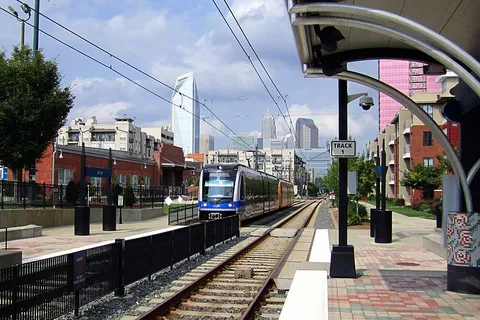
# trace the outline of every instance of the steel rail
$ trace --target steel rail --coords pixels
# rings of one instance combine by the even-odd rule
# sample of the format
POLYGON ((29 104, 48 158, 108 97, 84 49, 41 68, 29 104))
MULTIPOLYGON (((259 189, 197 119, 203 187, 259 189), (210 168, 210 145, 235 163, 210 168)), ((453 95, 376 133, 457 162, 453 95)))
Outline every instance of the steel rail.
POLYGON ((303 226, 299 230, 295 236, 292 242, 267 278, 259 291, 247 308, 247 309, 241 316, 240 320, 249 320, 254 318, 254 313, 258 310, 263 298, 271 287, 273 279, 278 275, 280 271, 284 266, 287 260, 294 248, 302 234, 305 226, 308 225, 310 219, 323 201, 318 202, 314 201, 315 205, 309 217, 305 222, 303 226))
MULTIPOLYGON (((258 244, 268 237, 270 232, 278 226, 273 226, 269 227, 266 232, 244 248, 240 250, 229 258, 224 261, 211 270, 209 271, 193 282, 163 301, 151 310, 136 319, 143 320, 157 320, 157 318, 169 313, 171 309, 182 303, 183 300, 209 282, 212 277, 219 273, 228 265, 241 256, 249 251, 258 244)), ((313 204, 312 202, 306 204, 295 212, 298 213, 304 210, 313 204)), ((292 213, 291 218, 295 217, 292 213)))

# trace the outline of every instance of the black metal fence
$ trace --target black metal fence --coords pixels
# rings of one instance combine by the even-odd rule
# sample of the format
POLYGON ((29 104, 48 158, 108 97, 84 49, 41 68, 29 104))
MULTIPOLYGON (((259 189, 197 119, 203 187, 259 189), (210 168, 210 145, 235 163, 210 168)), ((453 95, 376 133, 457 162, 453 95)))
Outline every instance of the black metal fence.
MULTIPOLYGON (((10 209, 35 207, 40 208, 48 208, 52 207, 65 208, 73 208, 76 203, 69 202, 65 185, 58 185, 40 184, 33 182, 21 182, 0 180, 0 209, 10 209)), ((196 199, 197 193, 188 193, 183 186, 145 186, 139 185, 137 186, 131 186, 132 190, 133 202, 129 203, 128 207, 136 208, 149 207, 159 207, 163 206, 165 198, 169 195, 172 199, 181 196, 187 196, 192 199, 196 199)), ((90 207, 101 207, 107 204, 108 188, 100 185, 96 186, 89 184, 87 190, 87 202, 90 207)), ((126 187, 124 187, 122 191, 125 198, 126 187)))
POLYGON ((182 222, 190 221, 198 217, 198 207, 196 202, 194 203, 187 203, 171 205, 168 208, 168 225, 178 224, 182 222))
POLYGON ((0 320, 35 319, 53 319, 73 311, 77 314, 80 307, 112 292, 119 296, 125 295, 125 286, 146 277, 150 279, 151 275, 168 267, 173 268, 175 263, 188 259, 197 254, 204 254, 206 250, 233 237, 239 236, 239 224, 238 215, 203 223, 199 223, 175 230, 131 239, 118 239, 113 243, 67 254, 31 262, 0 270, 0 320), (79 253, 85 254, 84 266, 75 260, 79 253), (79 290, 73 288, 80 283, 83 286, 79 290))

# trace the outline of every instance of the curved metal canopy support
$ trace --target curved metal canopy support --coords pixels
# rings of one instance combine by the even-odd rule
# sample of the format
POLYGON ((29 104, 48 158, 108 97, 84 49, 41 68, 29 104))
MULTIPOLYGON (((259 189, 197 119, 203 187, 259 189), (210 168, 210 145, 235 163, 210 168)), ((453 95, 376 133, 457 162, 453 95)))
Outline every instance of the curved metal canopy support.
MULTIPOLYGON (((444 150, 452 166, 453 171, 459 178, 465 199, 467 212, 473 212, 473 207, 471 195, 466 175, 459 158, 453 147, 446 136, 443 131, 430 116, 411 99, 396 89, 378 80, 366 75, 360 73, 348 71, 344 71, 332 77, 335 78, 354 82, 368 86, 381 92, 389 96, 401 104, 406 107, 426 125, 437 139, 444 150)), ((306 69, 306 75, 314 75, 318 77, 322 77, 329 78, 323 74, 322 70, 317 68, 315 69, 306 69)))
POLYGON ((472 74, 468 72, 459 64, 450 57, 444 53, 435 48, 404 33, 391 28, 382 26, 372 23, 356 19, 341 17, 299 17, 292 20, 293 25, 338 25, 362 29, 386 35, 402 41, 419 50, 424 52, 437 60, 445 66, 453 71, 480 97, 480 83, 472 74))
POLYGON ((416 38, 421 38, 428 39, 428 41, 463 63, 475 73, 480 76, 480 63, 463 49, 443 36, 423 25, 409 19, 393 13, 381 10, 348 4, 318 3, 312 3, 308 4, 295 4, 289 11, 289 13, 332 13, 342 15, 349 14, 366 18, 367 21, 378 21, 383 24, 394 24, 402 27, 409 31, 416 38))

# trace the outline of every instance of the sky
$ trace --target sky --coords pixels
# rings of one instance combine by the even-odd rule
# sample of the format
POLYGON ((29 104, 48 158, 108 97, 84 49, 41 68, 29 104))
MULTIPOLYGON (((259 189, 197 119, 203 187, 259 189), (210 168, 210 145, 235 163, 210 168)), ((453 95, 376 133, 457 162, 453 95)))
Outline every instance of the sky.
MULTIPOLYGON (((153 76, 157 81, 151 79, 66 31, 45 18, 40 16, 40 28, 68 44, 98 60, 103 66, 40 32, 39 45, 47 59, 57 59, 63 78, 62 86, 70 86, 75 96, 75 105, 67 119, 81 117, 85 119, 95 115, 100 122, 111 122, 115 116, 128 116, 134 118, 137 125, 147 127, 170 124, 172 90, 158 82, 173 86, 177 77, 188 72, 194 72, 200 99, 239 136, 260 132, 263 115, 270 109, 276 117, 277 135, 281 137, 289 133, 287 125, 276 106, 274 99, 285 115, 286 109, 277 92, 262 69, 222 0, 215 0, 260 72, 273 98, 272 99, 257 76, 248 59, 234 38, 211 0, 183 0, 41 0, 40 11, 50 18, 71 29, 110 53, 153 76), (119 71, 168 101, 163 100, 123 78, 109 68, 119 71)), ((228 0, 229 4, 251 43, 283 96, 287 96, 287 102, 293 124, 300 117, 312 118, 319 129, 321 146, 338 135, 338 108, 337 79, 305 79, 301 70, 291 27, 284 2, 279 0, 228 0)), ((349 84, 349 94, 366 92, 374 98, 376 106, 365 112, 358 105, 358 101, 349 104, 349 133, 358 143, 357 149, 362 150, 367 142, 378 134, 378 93, 370 88, 355 84, 349 84)), ((20 39, 20 25, 16 19, 0 10, 0 49, 9 54, 20 39)), ((377 78, 377 60, 348 64, 349 69, 361 72, 377 78)), ((215 136, 215 149, 227 148, 228 138, 202 121, 201 133, 215 136)), ((213 120, 209 111, 201 107, 201 117, 227 134, 232 133, 217 120, 213 120)), ((0 0, 0 7, 6 9, 10 4, 24 17, 17 0, 0 0)), ((26 25, 25 43, 31 46, 33 37, 32 28, 26 25)), ((34 0, 26 0, 33 8, 34 0)))

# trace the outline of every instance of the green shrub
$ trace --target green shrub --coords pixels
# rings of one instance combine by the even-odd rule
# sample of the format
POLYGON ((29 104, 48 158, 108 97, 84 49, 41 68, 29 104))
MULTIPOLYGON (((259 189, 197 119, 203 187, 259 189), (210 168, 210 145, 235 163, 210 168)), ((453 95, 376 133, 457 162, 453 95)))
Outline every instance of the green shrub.
POLYGON ((356 203, 352 202, 349 202, 348 205, 348 211, 347 224, 350 225, 357 225, 361 224, 362 219, 361 218, 357 211, 356 203))
POLYGON ((79 188, 78 188, 76 183, 72 180, 70 180, 66 187, 66 201, 72 204, 74 204, 77 202, 79 195, 79 188))
POLYGON ((132 207, 136 202, 137 200, 135 196, 134 191, 131 185, 129 184, 124 188, 123 192, 124 200, 124 206, 128 207, 132 207))
POLYGON ((405 206, 405 199, 399 198, 395 200, 395 205, 398 206, 405 206))
POLYGON ((430 213, 437 216, 437 215, 441 215, 443 210, 442 203, 441 201, 434 201, 430 206, 430 213))
POLYGON ((365 205, 359 204, 358 207, 358 214, 360 217, 362 221, 367 220, 369 215, 368 211, 365 205))
POLYGON ((429 212, 430 210, 430 206, 431 208, 430 204, 426 203, 422 203, 419 207, 420 212, 421 211, 424 211, 429 212))

